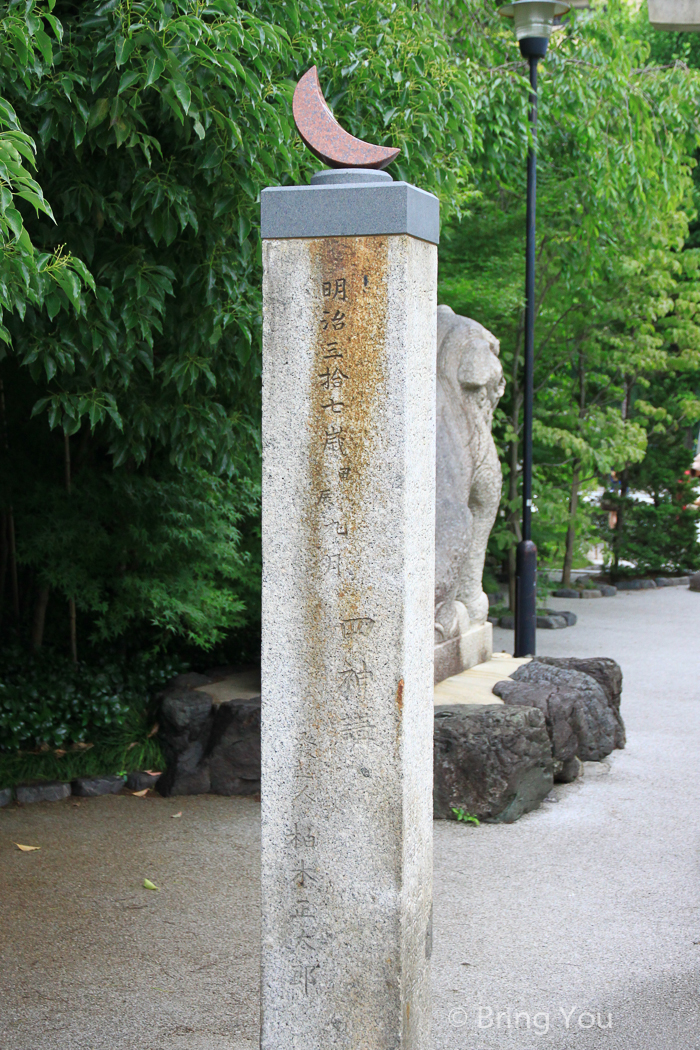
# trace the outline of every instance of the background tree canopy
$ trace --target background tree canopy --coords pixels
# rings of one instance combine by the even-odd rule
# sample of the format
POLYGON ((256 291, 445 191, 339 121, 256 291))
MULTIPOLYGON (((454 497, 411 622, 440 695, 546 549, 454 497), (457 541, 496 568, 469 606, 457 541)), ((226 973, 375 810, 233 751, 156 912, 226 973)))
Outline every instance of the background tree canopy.
MULTIPOLYGON (((298 139, 291 120, 291 96, 297 78, 313 63, 336 116, 354 135, 403 149, 393 173, 438 194, 442 205, 441 300, 479 320, 499 335, 509 385, 496 426, 509 480, 491 553, 507 561, 517 530, 523 275, 524 159, 528 144, 526 67, 492 0, 427 3, 321 0, 108 3, 24 2, 0 3, 0 232, 1 386, 0 583, 4 631, 38 647, 46 640, 66 649, 118 640, 123 649, 189 646, 253 656, 259 617, 260 191, 265 185, 304 182, 318 165, 298 139)), ((622 524, 633 486, 650 485, 678 533, 672 561, 680 569, 697 557, 692 510, 684 510, 678 486, 700 410, 700 355, 694 173, 700 81, 686 54, 654 54, 647 20, 616 0, 589 12, 575 12, 556 35, 541 74, 538 241, 536 539, 545 557, 572 560, 594 525, 579 496, 617 471, 627 488, 610 494, 622 524)), ((624 559, 621 527, 616 535, 618 561, 624 559)))

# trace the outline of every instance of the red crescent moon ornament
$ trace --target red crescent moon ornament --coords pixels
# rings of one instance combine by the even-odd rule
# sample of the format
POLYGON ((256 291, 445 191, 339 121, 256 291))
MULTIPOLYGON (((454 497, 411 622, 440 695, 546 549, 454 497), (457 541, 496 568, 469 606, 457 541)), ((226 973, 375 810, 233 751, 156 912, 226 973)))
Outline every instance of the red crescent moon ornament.
POLYGON ((332 168, 350 168, 383 169, 400 155, 400 149, 382 147, 367 143, 354 137, 344 130, 332 115, 321 90, 315 65, 303 75, 297 84, 293 98, 293 116, 299 134, 307 148, 320 160, 332 168))

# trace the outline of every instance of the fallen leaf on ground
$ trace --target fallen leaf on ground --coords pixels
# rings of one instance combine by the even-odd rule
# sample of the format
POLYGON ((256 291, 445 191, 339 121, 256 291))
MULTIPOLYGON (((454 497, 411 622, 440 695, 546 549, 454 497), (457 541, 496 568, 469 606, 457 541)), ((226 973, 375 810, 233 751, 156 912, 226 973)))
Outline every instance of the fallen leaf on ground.
POLYGON ((147 735, 147 739, 149 739, 155 735, 158 732, 159 728, 159 724, 157 723, 156 722, 150 731, 147 735))
POLYGON ((24 845, 19 843, 13 843, 17 846, 20 851, 25 852, 29 852, 36 851, 41 849, 41 847, 24 845))
POLYGON ((149 775, 154 776, 160 776, 162 771, 147 770, 144 771, 149 775))
POLYGON ((147 794, 150 789, 146 788, 132 793, 135 796, 139 797, 143 797, 147 794))
POLYGON ((159 891, 159 887, 155 885, 148 879, 144 879, 143 886, 147 889, 157 891, 159 891))
POLYGON ((71 744, 71 751, 83 751, 94 747, 94 744, 89 742, 75 742, 71 744))
POLYGON ((178 818, 182 816, 182 811, 179 812, 171 815, 173 819, 178 818))
POLYGON ((57 757, 63 757, 66 753, 67 752, 63 749, 57 749, 53 752, 56 756, 57 757))
POLYGON ((126 750, 130 750, 136 746, 137 746, 137 742, 133 742, 129 744, 126 750))

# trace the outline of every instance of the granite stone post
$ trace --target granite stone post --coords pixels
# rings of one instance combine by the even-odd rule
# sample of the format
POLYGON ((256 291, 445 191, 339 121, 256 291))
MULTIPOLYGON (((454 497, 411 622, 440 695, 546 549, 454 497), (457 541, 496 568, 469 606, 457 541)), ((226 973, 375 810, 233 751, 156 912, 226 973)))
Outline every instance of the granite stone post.
POLYGON ((435 487, 435 383, 438 202, 434 197, 378 171, 320 172, 308 187, 266 189, 262 196, 264 287, 263 422, 262 852, 262 1049, 269 1050, 427 1050, 430 1040, 430 987, 432 860, 433 619, 435 487))

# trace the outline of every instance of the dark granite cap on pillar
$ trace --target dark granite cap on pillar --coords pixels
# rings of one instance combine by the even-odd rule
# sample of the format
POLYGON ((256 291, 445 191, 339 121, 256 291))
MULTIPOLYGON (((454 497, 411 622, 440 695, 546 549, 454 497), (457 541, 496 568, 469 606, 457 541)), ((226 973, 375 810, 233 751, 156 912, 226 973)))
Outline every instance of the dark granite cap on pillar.
POLYGON ((338 169, 319 172, 313 176, 309 186, 275 187, 264 189, 261 195, 261 230, 263 239, 270 239, 407 234, 434 244, 439 243, 439 201, 434 195, 401 181, 395 182, 388 173, 369 169, 338 169))

